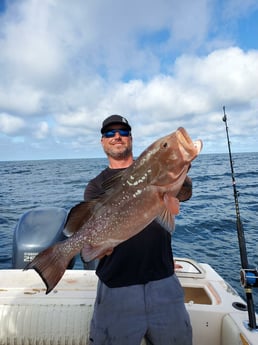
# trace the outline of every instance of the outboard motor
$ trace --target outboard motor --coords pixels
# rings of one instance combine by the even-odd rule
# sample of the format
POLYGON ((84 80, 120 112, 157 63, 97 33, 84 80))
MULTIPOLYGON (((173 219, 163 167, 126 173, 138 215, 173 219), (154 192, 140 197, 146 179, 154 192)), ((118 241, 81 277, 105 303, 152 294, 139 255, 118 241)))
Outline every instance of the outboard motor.
MULTIPOLYGON (((22 215, 14 231, 13 242, 13 253, 12 266, 16 269, 23 269, 38 253, 52 245, 67 238, 64 234, 63 231, 67 216, 67 212, 65 209, 56 207, 38 207, 28 211, 22 215)), ((72 268, 74 266, 75 258, 69 264, 68 268, 72 268)))

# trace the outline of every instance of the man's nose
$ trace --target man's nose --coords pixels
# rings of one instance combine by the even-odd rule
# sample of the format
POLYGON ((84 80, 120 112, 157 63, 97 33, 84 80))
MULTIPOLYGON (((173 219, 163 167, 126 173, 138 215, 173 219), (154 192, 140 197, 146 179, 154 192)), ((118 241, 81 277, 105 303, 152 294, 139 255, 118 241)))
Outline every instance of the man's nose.
POLYGON ((116 138, 120 138, 121 136, 118 130, 117 132, 116 130, 114 138, 115 137, 116 138))

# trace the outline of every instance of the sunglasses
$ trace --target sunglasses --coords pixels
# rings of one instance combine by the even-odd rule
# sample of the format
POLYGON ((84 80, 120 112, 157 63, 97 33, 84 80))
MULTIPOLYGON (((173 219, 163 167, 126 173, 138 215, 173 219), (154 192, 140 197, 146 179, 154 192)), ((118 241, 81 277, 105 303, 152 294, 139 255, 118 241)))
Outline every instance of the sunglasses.
POLYGON ((114 137, 117 132, 118 132, 120 136, 127 137, 131 135, 129 134, 131 134, 129 130, 123 129, 113 129, 103 133, 102 137, 106 138, 110 138, 114 137))

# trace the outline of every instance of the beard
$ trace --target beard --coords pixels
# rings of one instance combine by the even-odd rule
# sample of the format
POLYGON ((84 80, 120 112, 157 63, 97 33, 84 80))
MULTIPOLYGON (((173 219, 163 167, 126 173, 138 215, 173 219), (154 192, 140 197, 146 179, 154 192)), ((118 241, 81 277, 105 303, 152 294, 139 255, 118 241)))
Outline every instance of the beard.
POLYGON ((117 160, 122 160, 127 158, 131 156, 132 154, 132 146, 130 145, 131 146, 124 147, 123 146, 121 150, 117 150, 116 148, 109 148, 104 150, 107 156, 110 157, 111 157, 117 160))

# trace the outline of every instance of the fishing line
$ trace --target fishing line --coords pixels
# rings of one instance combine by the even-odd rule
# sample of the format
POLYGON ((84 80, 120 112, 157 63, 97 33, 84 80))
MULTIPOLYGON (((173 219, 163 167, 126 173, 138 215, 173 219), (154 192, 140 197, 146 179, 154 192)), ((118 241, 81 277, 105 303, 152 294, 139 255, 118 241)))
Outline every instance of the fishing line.
POLYGON ((242 268, 240 272, 240 277, 241 285, 244 287, 246 295, 248 315, 249 317, 249 327, 252 329, 257 329, 255 311, 254 307, 252 291, 252 287, 258 287, 258 273, 256 269, 250 269, 248 262, 244 232, 241 220, 240 213, 238 198, 238 193, 236 185, 233 162, 231 151, 228 129, 227 120, 227 116, 225 110, 225 106, 223 106, 223 112, 224 114, 222 119, 225 124, 226 130, 228 147, 231 172, 232 182, 234 197, 236 213, 236 218, 238 239, 239 245, 241 264, 242 268))

